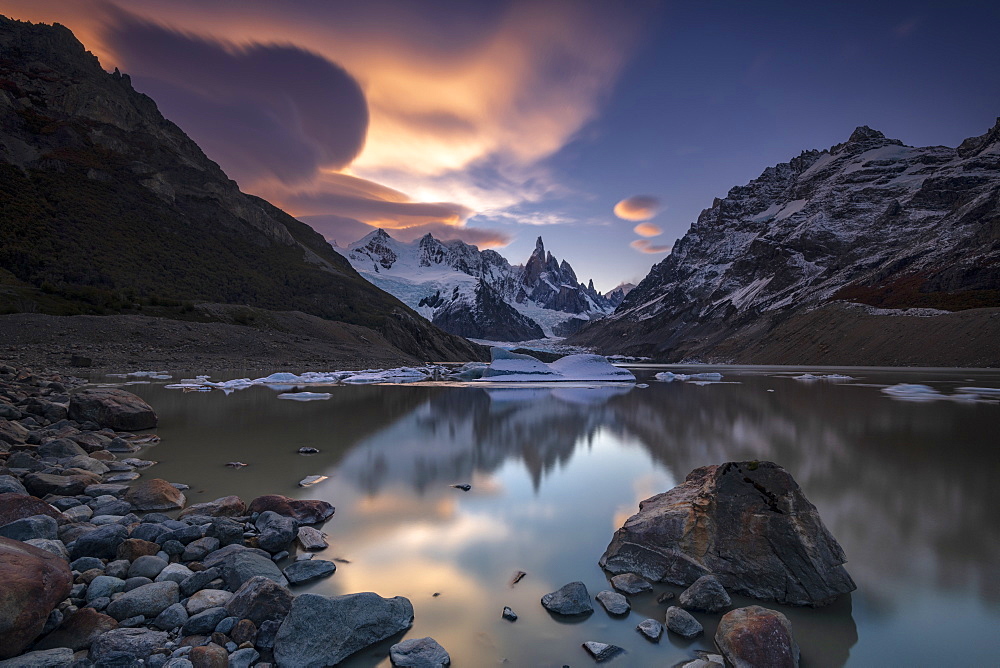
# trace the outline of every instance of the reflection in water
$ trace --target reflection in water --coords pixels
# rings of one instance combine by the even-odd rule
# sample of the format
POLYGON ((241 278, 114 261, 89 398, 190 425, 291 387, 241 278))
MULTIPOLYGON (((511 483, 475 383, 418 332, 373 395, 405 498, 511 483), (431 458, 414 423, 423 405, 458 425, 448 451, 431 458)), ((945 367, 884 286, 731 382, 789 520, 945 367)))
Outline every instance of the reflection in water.
MULTIPOLYGON (((1000 621, 1000 524, 991 517, 1000 497, 995 481, 1000 468, 994 449, 1000 406, 993 404, 904 404, 879 393, 879 385, 912 380, 912 373, 852 370, 860 383, 803 383, 754 370, 726 377, 741 384, 657 383, 651 369, 637 374, 650 387, 453 387, 440 385, 333 387, 328 402, 283 402, 261 387, 231 396, 175 394, 156 386, 135 386, 160 412, 163 443, 143 453, 162 462, 154 475, 192 484, 191 503, 234 493, 249 498, 266 492, 327 499, 339 509, 326 527, 332 546, 321 556, 348 558, 334 577, 302 589, 326 594, 366 590, 412 598, 417 621, 409 636, 432 635, 450 651, 454 661, 477 666, 507 658, 514 665, 583 664, 580 641, 599 640, 626 646, 628 665, 671 664, 698 648, 709 648, 718 617, 699 614, 707 635, 690 643, 667 637, 659 646, 642 642, 633 627, 645 617, 664 618, 654 594, 632 597, 633 612, 626 621, 610 619, 601 609, 575 626, 559 625, 538 605, 538 597, 572 580, 584 580, 592 594, 609 586, 596 562, 614 531, 642 499, 669 488, 695 467, 736 459, 771 459, 790 471, 846 551, 858 592, 821 611, 781 608, 789 616, 808 666, 948 664, 958 657, 970 666, 990 662, 1000 648, 993 632, 1000 621), (306 491, 295 487, 295 482, 312 473, 331 477, 306 491), (499 619, 503 605, 512 606, 521 618, 515 625, 499 619), (234 472, 221 465, 235 458, 250 464, 234 472), (508 583, 516 569, 529 576, 512 589, 508 583), (321 449, 307 458, 294 453, 302 445, 321 449), (946 634, 937 630, 941 619, 953 619, 946 634), (471 483, 470 493, 450 488, 454 483, 471 483)), ((968 371, 916 379, 945 388, 971 384, 968 371)), ((357 665, 376 665, 385 651, 351 660, 357 665)), ((976 375, 977 386, 1000 384, 1000 375, 976 375)))

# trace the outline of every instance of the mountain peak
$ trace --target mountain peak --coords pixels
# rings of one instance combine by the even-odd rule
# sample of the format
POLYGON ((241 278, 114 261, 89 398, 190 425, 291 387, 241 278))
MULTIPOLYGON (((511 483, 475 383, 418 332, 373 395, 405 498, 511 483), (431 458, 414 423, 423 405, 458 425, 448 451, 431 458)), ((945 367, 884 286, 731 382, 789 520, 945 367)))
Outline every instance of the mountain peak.
POLYGON ((848 139, 848 143, 854 143, 871 140, 886 139, 885 135, 881 132, 873 129, 866 125, 863 125, 856 128, 848 139))
POLYGON ((983 135, 968 138, 961 143, 957 150, 960 157, 967 158, 981 153, 984 149, 993 144, 1000 142, 1000 117, 998 117, 994 126, 983 135))
POLYGON ((545 250, 544 247, 543 241, 541 236, 539 236, 536 241, 535 248, 535 252, 543 254, 545 250))
POLYGON ((882 132, 873 129, 865 125, 856 128, 849 137, 847 141, 836 145, 832 147, 830 153, 835 154, 840 153, 846 150, 850 153, 861 152, 886 145, 904 145, 900 140, 887 138, 882 132))

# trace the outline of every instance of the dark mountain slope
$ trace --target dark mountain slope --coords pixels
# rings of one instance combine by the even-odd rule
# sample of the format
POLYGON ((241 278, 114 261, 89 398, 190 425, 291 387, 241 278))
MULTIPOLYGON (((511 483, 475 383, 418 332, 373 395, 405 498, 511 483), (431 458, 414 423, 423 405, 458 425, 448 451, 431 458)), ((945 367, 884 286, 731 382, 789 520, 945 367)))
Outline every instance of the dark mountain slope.
POLYGON ((433 359, 468 359, 482 356, 479 348, 432 326, 399 301, 368 283, 312 229, 261 199, 244 194, 177 126, 162 117, 151 99, 135 91, 126 75, 106 73, 67 28, 0 19, 0 311, 35 310, 59 314, 152 312, 181 316, 192 309, 184 302, 209 301, 304 313, 372 328, 405 353, 433 359))

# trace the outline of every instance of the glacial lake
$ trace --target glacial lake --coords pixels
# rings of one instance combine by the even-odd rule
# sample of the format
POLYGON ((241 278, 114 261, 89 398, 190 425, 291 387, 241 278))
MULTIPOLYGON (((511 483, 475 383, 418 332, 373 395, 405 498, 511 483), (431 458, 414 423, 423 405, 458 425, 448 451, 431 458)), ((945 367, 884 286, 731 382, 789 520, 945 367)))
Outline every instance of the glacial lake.
MULTIPOLYGON (((668 667, 712 646, 719 615, 696 614, 707 633, 691 642, 666 633, 658 645, 646 641, 634 628, 647 616, 662 621, 666 607, 656 602, 659 593, 683 589, 657 584, 653 593, 631 597, 632 611, 626 618, 611 618, 596 601, 594 614, 582 619, 556 619, 539 604, 540 596, 574 580, 584 581, 592 596, 611 586, 597 563, 617 527, 638 510, 638 501, 676 486, 693 468, 733 460, 773 460, 794 476, 848 556, 847 568, 859 589, 825 609, 806 609, 763 603, 788 615, 806 667, 996 665, 1000 651, 1000 403, 949 400, 903 401, 880 391, 896 383, 924 383, 948 395, 965 386, 1000 388, 1000 371, 781 367, 699 367, 697 371, 720 370, 724 382, 704 385, 653 380, 656 371, 687 371, 687 367, 630 367, 647 387, 579 384, 507 387, 452 383, 328 387, 330 400, 301 402, 276 399, 278 392, 261 386, 235 392, 185 392, 163 388, 168 380, 128 385, 158 410, 162 442, 137 454, 161 462, 145 475, 190 484, 189 504, 236 493, 246 501, 266 493, 328 500, 338 510, 323 528, 331 545, 316 558, 342 559, 334 576, 295 590, 330 595, 366 591, 409 597, 415 609, 415 625, 404 637, 432 636, 449 651, 455 666, 594 666, 580 644, 591 639, 621 645, 627 652, 606 665, 668 667), (803 381, 792 378, 805 372, 850 374, 851 381, 803 381), (308 475, 328 475, 328 480, 302 489, 297 482, 308 475), (500 618, 505 605, 520 617, 514 624, 500 618), (297 455, 299 447, 318 447, 319 455, 297 455), (224 463, 239 460, 249 466, 231 470, 224 463), (527 574, 517 585, 510 584, 517 570, 527 574), (468 493, 449 485, 471 483, 468 493)), ((351 658, 350 666, 388 666, 388 648, 398 637, 351 658)), ((247 372, 214 373, 213 381, 244 377, 247 372)), ((754 603, 734 596, 735 606, 754 603)))

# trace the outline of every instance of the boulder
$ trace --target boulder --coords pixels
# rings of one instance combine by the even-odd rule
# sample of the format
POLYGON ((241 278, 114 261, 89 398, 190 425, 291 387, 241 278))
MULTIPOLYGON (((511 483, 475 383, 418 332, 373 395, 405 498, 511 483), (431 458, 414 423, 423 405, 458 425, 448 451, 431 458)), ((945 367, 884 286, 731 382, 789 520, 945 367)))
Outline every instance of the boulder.
POLYGON ((85 599, 88 603, 100 598, 106 598, 110 599, 113 595, 124 591, 126 586, 126 581, 120 578, 104 575, 100 575, 91 580, 86 592, 85 599))
POLYGON ((262 513, 269 510, 284 516, 293 518, 303 524, 316 524, 324 521, 334 514, 335 508, 326 501, 318 500, 306 500, 294 499, 280 495, 266 495, 254 499, 246 511, 251 514, 256 513, 262 513))
POLYGON ((603 590, 597 594, 595 598, 599 601, 609 614, 616 615, 626 615, 631 609, 628 600, 624 595, 610 590, 603 590))
MULTIPOLYGON (((132 658, 146 660, 156 650, 163 647, 169 639, 169 635, 165 632, 156 631, 143 628, 117 628, 109 631, 99 636, 93 641, 88 658, 95 663, 122 654, 132 658)), ((128 664, 114 664, 118 665, 130 665, 128 664)))
POLYGON ((41 633, 52 610, 69 595, 73 585, 71 572, 67 562, 48 552, 12 539, 0 537, 0 640, 0 660, 18 655, 41 633))
POLYGON ((336 564, 330 561, 320 560, 316 559, 296 562, 285 568, 283 572, 287 579, 290 585, 299 585, 319 578, 331 576, 336 570, 336 564))
POLYGON ((58 525, 55 519, 48 515, 37 515, 13 521, 0 527, 0 536, 22 541, 26 541, 34 539, 41 539, 56 540, 58 536, 58 525))
POLYGON ((72 458, 76 456, 86 456, 87 452, 81 446, 71 439, 63 438, 57 438, 49 441, 40 445, 37 451, 39 457, 50 457, 58 459, 67 458, 72 458))
POLYGON ((51 553, 69 562, 69 553, 64 543, 59 540, 54 540, 39 538, 24 541, 28 544, 51 553))
POLYGON ((611 583, 614 588, 622 593, 632 595, 652 590, 652 585, 646 580, 640 576, 633 573, 623 573, 615 576, 611 578, 611 583))
POLYGON ((450 656, 446 650, 431 637, 407 639, 390 647, 390 657, 393 665, 402 668, 443 668, 450 665, 450 656))
POLYGON ((232 495, 230 496, 222 497, 213 501, 195 504, 184 509, 178 516, 179 520, 192 515, 201 515, 211 517, 236 517, 246 515, 247 508, 245 503, 241 500, 239 496, 232 495))
POLYGON ((155 555, 144 555, 137 558, 132 562, 128 570, 128 577, 143 577, 153 580, 168 566, 168 562, 155 555))
POLYGON ((662 624, 656 620, 651 618, 648 618, 639 623, 636 628, 644 637, 653 642, 659 642, 660 639, 663 633, 664 628, 662 624))
POLYGON ((267 620, 282 621, 290 610, 294 597, 287 588, 266 577, 257 576, 246 581, 224 605, 230 615, 243 619, 251 620, 258 628, 267 620))
MULTIPOLYGON (((235 592, 246 582, 256 576, 261 576, 269 579, 283 586, 288 584, 287 580, 271 559, 267 557, 263 557, 256 551, 245 550, 236 553, 222 563, 222 575, 228 589, 235 592)), ((213 554, 218 554, 221 550, 213 554)), ((205 565, 209 565, 206 561, 205 565)))
POLYGON ((314 594, 303 594, 295 597, 290 610, 278 630, 274 645, 274 656, 279 666, 335 665, 357 652, 411 627, 413 622, 413 607, 406 597, 383 598, 371 592, 328 597, 314 594))
POLYGON ((248 668, 256 663, 261 656, 255 649, 248 647, 236 651, 229 655, 228 660, 228 668, 248 668))
POLYGON ((69 406, 69 418, 81 422, 94 422, 101 426, 120 431, 128 431, 152 428, 157 425, 157 417, 151 406, 139 397, 129 392, 115 388, 98 388, 82 390, 71 395, 69 406))
POLYGON ((23 480, 23 484, 29 493, 37 497, 43 497, 49 494, 60 496, 75 496, 83 493, 84 489, 90 485, 100 482, 100 477, 93 474, 82 473, 74 475, 61 475, 38 473, 29 473, 23 480))
POLYGON ((38 515, 47 515, 58 520, 63 517, 61 513, 49 504, 36 497, 24 494, 14 493, 1 493, 0 498, 0 526, 22 519, 38 515))
POLYGON ((165 480, 155 478, 136 482, 125 495, 125 500, 133 505, 138 511, 154 511, 173 510, 181 508, 185 505, 186 499, 183 493, 165 480))
POLYGON ((593 612, 593 608, 588 590, 582 582, 577 581, 565 585, 557 591, 546 594, 541 599, 542 605, 551 612, 566 615, 588 614, 593 612))
POLYGON ((281 515, 272 511, 263 511, 254 524, 260 533, 257 540, 257 546, 273 554, 286 550, 297 536, 298 522, 293 518, 281 515))
MULTIPOLYGON (((19 479, 11 475, 0 475, 0 494, 11 493, 27 495, 27 491, 21 483, 19 479)), ((10 466, 9 460, 8 462, 7 466, 10 466)))
POLYGON ((702 624, 695 619, 692 615, 683 609, 676 606, 670 606, 666 613, 665 619, 667 629, 687 639, 693 638, 703 633, 704 630, 702 624))
POLYGON ((695 469, 678 487, 640 502, 640 510, 619 529, 598 563, 613 574, 634 572, 650 580, 688 586, 704 575, 714 574, 729 591, 760 599, 774 600, 785 604, 822 606, 857 587, 842 565, 847 560, 842 549, 820 520, 816 509, 806 498, 790 474, 773 462, 732 462, 695 469))
POLYGON ((73 651, 77 651, 89 648, 95 639, 102 634, 118 627, 118 622, 111 617, 101 613, 91 608, 81 608, 66 619, 59 627, 43 638, 35 645, 35 649, 49 649, 61 647, 67 647, 73 651))
POLYGON ((678 601, 684 609, 712 613, 719 612, 731 605, 730 597, 721 583, 714 575, 704 575, 698 579, 689 587, 678 596, 678 601))
MULTIPOLYGON (((0 419, 0 443, 11 445, 24 444, 30 432, 27 428, 16 422, 0 419)), ((1 446, 0 451, 4 451, 1 446)))
POLYGON ((179 588, 177 583, 172 581, 164 581, 145 585, 125 593, 110 603, 107 609, 107 613, 119 621, 140 615, 152 619, 156 617, 167 608, 175 603, 179 602, 179 588))
POLYGON ((792 636, 790 622, 782 613, 759 606, 750 606, 730 611, 722 617, 715 635, 715 643, 725 658, 727 665, 731 665, 735 668, 752 668, 756 666, 767 666, 771 668, 796 668, 799 662, 799 649, 792 636))

